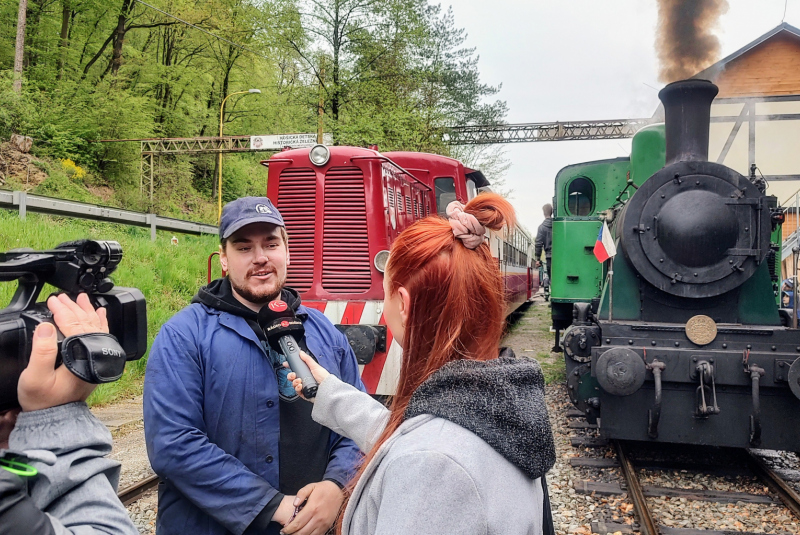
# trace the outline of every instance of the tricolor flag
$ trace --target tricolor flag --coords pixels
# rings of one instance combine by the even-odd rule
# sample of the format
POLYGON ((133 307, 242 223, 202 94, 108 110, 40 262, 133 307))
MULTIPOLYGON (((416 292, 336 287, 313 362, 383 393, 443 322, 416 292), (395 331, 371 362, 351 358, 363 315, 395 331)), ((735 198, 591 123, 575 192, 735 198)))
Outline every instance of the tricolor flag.
POLYGON ((593 252, 600 263, 604 262, 608 259, 616 255, 617 251, 610 231, 605 221, 601 225, 593 252))

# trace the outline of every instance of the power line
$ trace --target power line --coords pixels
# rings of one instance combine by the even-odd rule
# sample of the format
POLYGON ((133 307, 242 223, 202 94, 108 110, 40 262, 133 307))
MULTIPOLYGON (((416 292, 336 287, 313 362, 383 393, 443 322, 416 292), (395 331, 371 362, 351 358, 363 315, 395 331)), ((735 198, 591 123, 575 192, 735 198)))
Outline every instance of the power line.
POLYGON ((782 24, 785 20, 788 4, 788 0, 785 0, 785 5, 783 17, 781 21, 782 24))
POLYGON ((198 30, 214 38, 228 43, 236 47, 255 55, 268 60, 269 58, 244 46, 222 37, 218 36, 203 28, 188 22, 180 18, 154 6, 142 0, 134 0, 137 2, 147 7, 174 19, 188 26, 198 30))

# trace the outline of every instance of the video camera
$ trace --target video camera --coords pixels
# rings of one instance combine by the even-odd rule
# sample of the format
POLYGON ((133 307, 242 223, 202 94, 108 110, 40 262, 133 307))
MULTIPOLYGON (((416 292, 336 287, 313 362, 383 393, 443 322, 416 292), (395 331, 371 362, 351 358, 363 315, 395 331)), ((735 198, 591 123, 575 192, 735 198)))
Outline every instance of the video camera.
POLYGON ((123 256, 121 245, 114 241, 79 240, 63 243, 50 250, 17 249, 0 254, 0 282, 18 281, 18 287, 9 305, 0 311, 0 411, 18 407, 17 382, 29 359, 33 334, 37 325, 43 322, 53 323, 53 317, 46 304, 36 302, 45 284, 49 283, 75 299, 79 293, 87 293, 93 306, 106 308, 111 337, 83 335, 69 337, 63 345, 64 336, 58 332, 59 350, 58 366, 63 360, 72 373, 92 383, 110 382, 120 377, 126 361, 137 360, 146 353, 147 337, 146 305, 144 296, 139 289, 115 287, 109 276, 117 268, 123 256))

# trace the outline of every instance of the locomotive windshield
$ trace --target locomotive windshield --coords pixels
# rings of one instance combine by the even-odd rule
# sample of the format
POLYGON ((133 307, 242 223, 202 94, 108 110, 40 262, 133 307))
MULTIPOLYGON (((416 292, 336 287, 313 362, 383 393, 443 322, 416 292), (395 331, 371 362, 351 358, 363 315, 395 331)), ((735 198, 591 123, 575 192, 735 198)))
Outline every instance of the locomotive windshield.
POLYGON ((444 217, 446 216, 445 211, 448 204, 453 201, 457 200, 454 179, 449 177, 441 177, 434 180, 435 188, 437 211, 439 215, 444 217))

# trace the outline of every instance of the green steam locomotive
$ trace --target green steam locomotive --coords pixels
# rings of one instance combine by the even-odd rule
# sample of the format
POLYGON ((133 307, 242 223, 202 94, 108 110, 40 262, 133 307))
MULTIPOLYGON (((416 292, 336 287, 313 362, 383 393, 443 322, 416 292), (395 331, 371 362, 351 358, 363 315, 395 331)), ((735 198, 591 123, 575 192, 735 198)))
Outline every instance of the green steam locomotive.
POLYGON ((781 231, 784 215, 775 198, 765 194, 766 184, 754 176, 744 176, 729 167, 708 161, 710 106, 719 89, 706 80, 685 80, 668 85, 660 92, 666 123, 646 126, 633 137, 631 157, 571 165, 558 172, 555 183, 551 294, 553 326, 564 334, 560 340, 565 356, 569 399, 606 438, 737 447, 758 447, 800 451, 800 330, 793 328, 791 311, 779 309, 778 290, 781 231), (606 224, 619 254, 601 264, 593 252, 602 225, 606 224))

